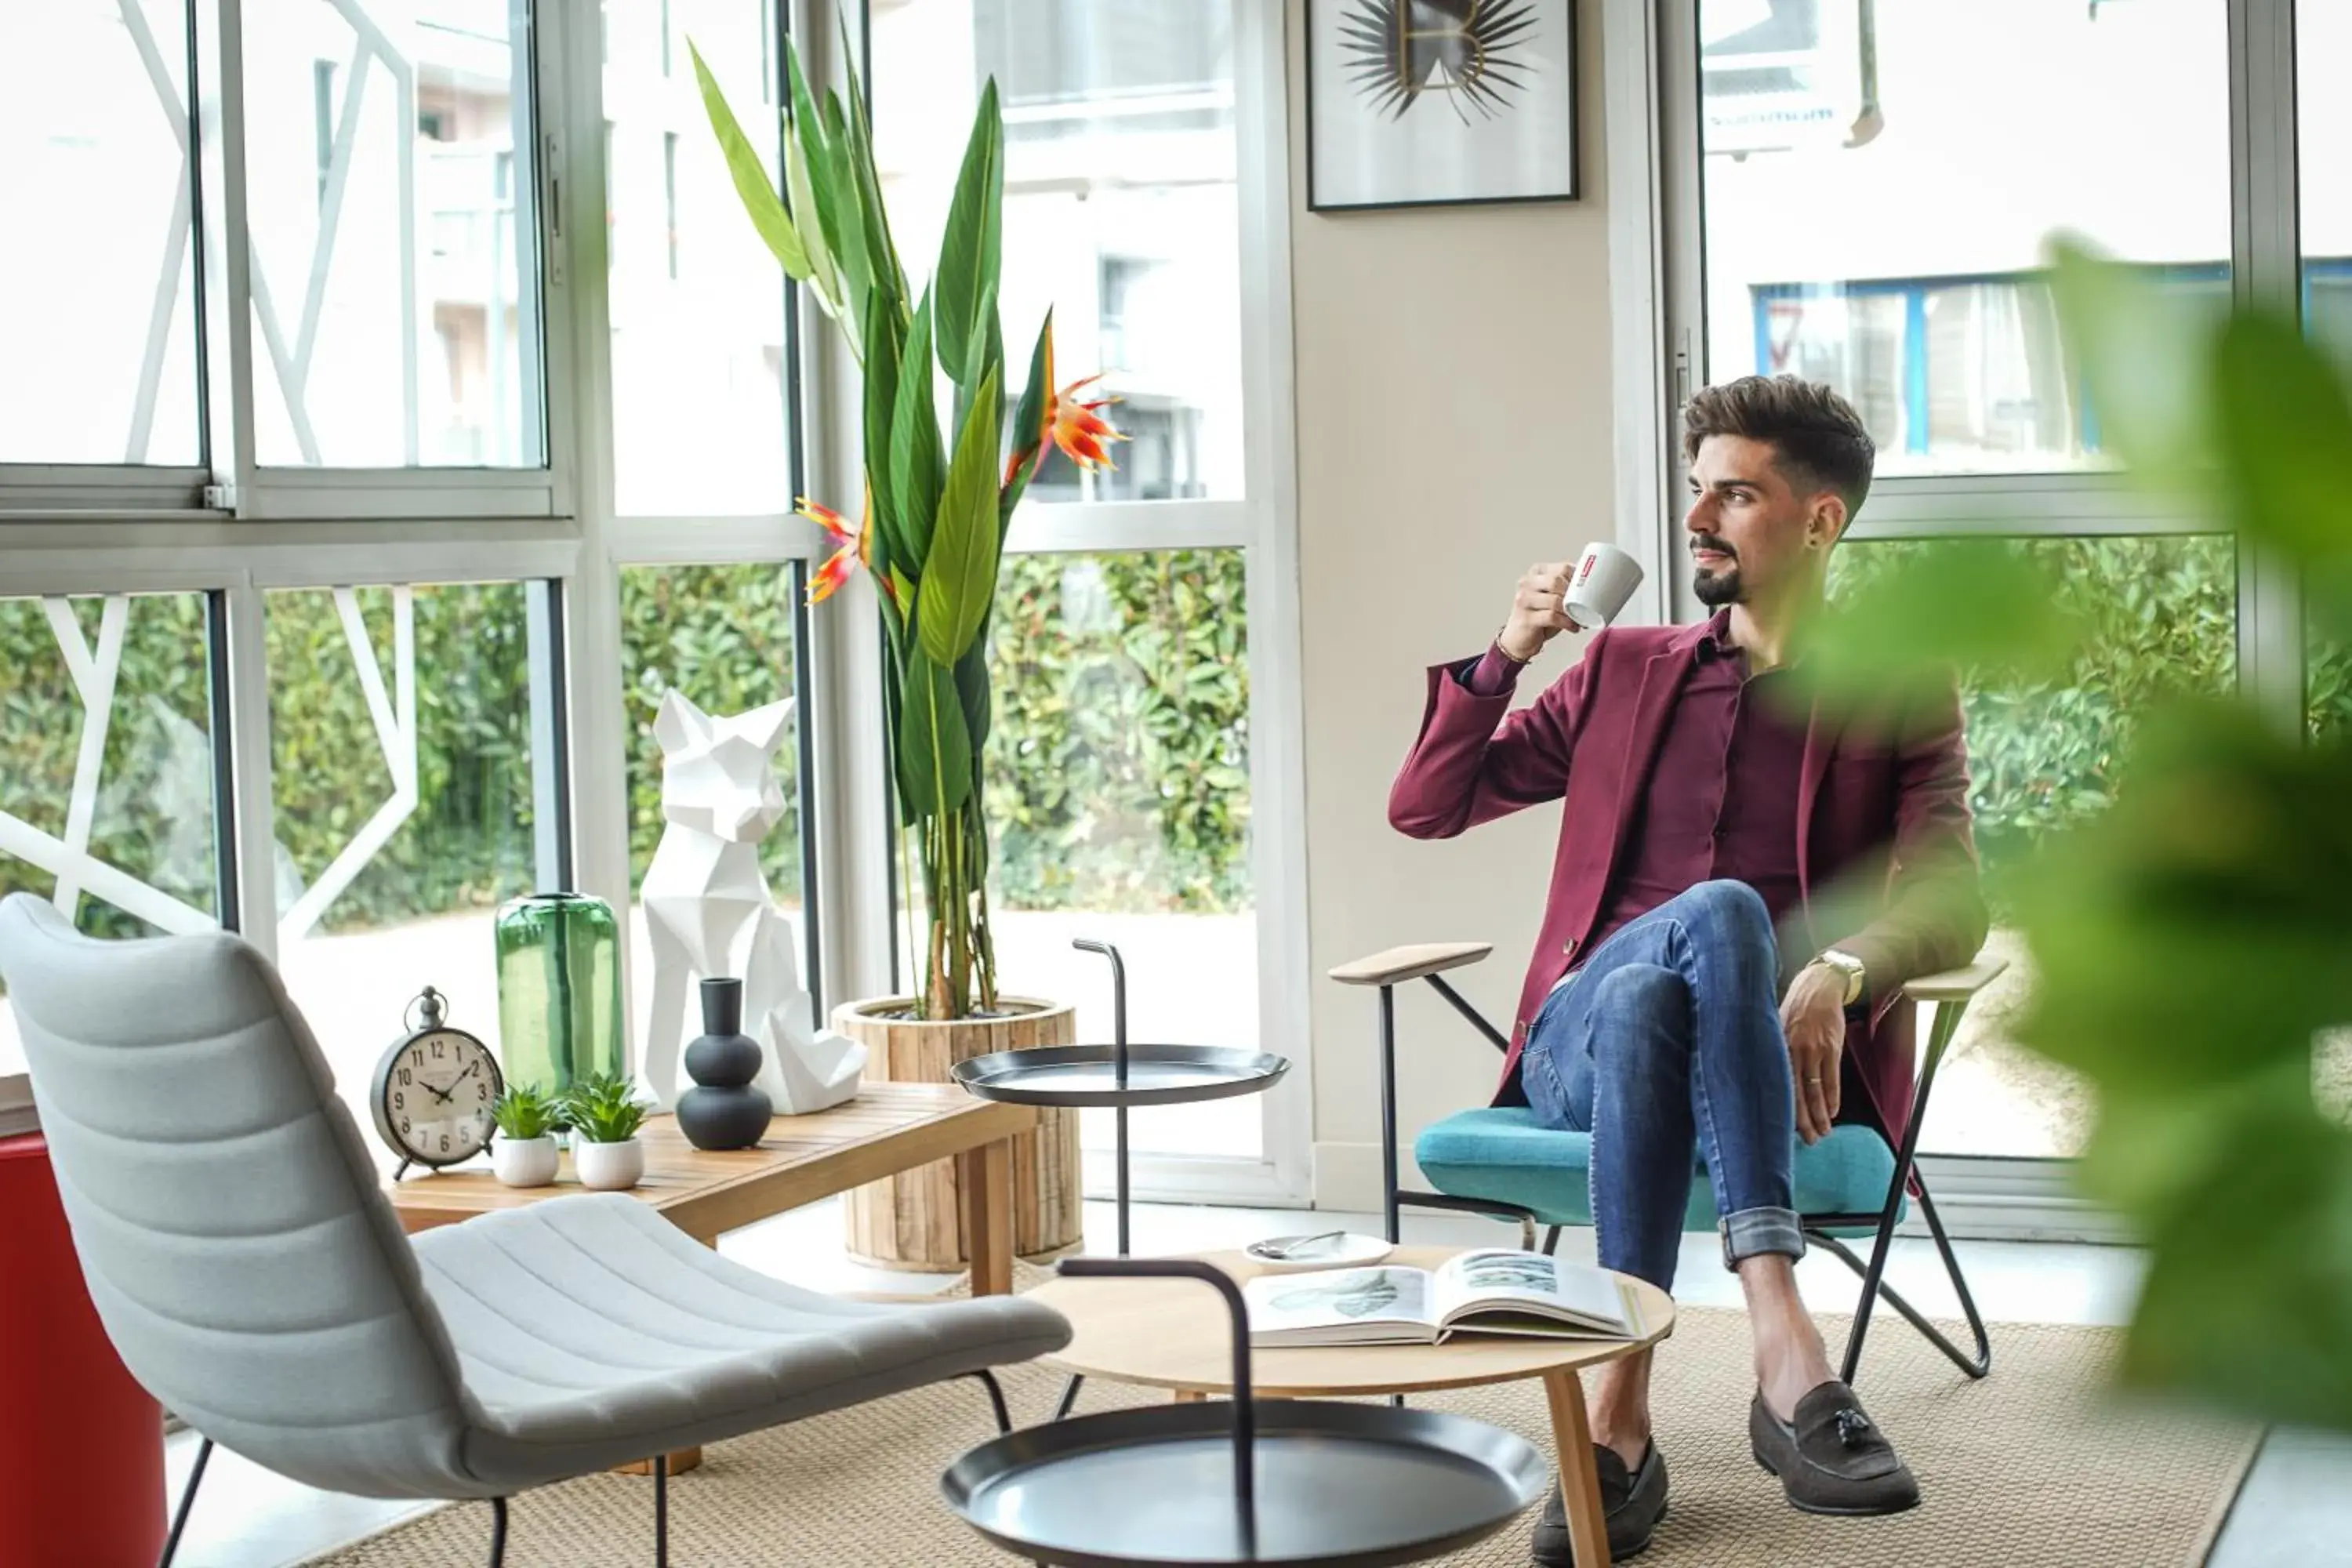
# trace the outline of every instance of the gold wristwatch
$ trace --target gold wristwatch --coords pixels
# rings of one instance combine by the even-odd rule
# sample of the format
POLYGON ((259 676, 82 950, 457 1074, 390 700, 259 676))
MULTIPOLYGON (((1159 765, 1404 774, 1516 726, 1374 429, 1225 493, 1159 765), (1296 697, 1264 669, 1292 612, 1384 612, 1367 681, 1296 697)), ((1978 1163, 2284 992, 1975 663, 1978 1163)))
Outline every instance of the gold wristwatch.
POLYGON ((1843 951, 1832 948, 1822 951, 1812 962, 1818 964, 1825 964, 1841 972, 1846 980, 1843 1005, 1851 1007, 1861 998, 1866 984, 1866 972, 1861 960, 1843 951))

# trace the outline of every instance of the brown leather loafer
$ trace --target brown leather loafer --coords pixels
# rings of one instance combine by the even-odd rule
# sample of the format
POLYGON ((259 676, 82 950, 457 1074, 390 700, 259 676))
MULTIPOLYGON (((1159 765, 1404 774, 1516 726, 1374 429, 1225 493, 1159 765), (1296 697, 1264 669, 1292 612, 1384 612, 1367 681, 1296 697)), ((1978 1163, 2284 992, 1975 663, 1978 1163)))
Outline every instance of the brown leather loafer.
POLYGON ((1845 1384, 1835 1379, 1814 1387, 1798 1403, 1792 1422, 1784 1423, 1772 1414, 1759 1391, 1751 1402, 1750 1426, 1752 1450, 1758 1464, 1780 1479, 1789 1503, 1801 1510, 1827 1515, 1863 1516, 1899 1512, 1916 1506, 1921 1499, 1917 1482, 1845 1384))
MULTIPOLYGON (((1622 1562, 1644 1551, 1665 1512, 1668 1478, 1660 1449, 1654 1441, 1650 1442, 1639 1468, 1630 1472, 1614 1449, 1596 1443, 1595 1457, 1611 1561, 1622 1562)), ((1537 1568, 1575 1568, 1561 1487, 1556 1480, 1530 1542, 1530 1559, 1537 1568)))

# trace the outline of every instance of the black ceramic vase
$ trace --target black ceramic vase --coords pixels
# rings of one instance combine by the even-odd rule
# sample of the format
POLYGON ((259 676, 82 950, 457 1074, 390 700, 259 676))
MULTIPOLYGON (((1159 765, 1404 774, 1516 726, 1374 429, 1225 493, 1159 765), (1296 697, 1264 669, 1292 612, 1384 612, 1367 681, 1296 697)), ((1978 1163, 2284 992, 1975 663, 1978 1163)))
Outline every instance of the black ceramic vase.
POLYGON ((743 982, 734 978, 705 978, 700 984, 705 1033, 686 1047, 683 1067, 696 1086, 680 1094, 675 1110, 677 1125, 689 1142, 698 1149, 715 1151, 748 1148, 760 1142, 773 1117, 770 1096, 751 1084, 762 1061, 759 1043, 740 1033, 743 982))

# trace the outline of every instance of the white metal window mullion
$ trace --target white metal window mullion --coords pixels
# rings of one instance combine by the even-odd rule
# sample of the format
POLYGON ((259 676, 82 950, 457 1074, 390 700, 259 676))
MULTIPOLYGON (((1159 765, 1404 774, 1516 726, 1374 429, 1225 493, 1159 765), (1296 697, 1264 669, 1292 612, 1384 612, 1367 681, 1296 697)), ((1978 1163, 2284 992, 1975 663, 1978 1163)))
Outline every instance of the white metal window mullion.
POLYGON ((197 323, 210 478, 202 499, 208 507, 234 516, 252 491, 255 474, 254 395, 243 57, 243 0, 193 0, 192 25, 198 41, 194 63, 200 174, 197 215, 197 323))
MULTIPOLYGON (((1662 107, 1674 100, 1661 73, 1662 44, 1657 0, 1607 0, 1601 17, 1609 226, 1616 542, 1643 566, 1644 581, 1628 608, 1635 624, 1659 624, 1672 617, 1673 550, 1677 472, 1672 436, 1675 411, 1687 390, 1689 357, 1668 353, 1669 230, 1696 234, 1696 226, 1670 226, 1667 207, 1678 186, 1669 175, 1674 142, 1662 133, 1662 107)), ((1697 330, 1694 324, 1680 331, 1686 342, 1697 330)), ((1694 6, 1673 6, 1687 19, 1694 6)))
MULTIPOLYGON (((569 385, 559 428, 551 398, 549 454, 567 449, 575 456, 567 479, 580 542, 579 556, 565 577, 566 727, 572 803, 573 889, 604 900, 625 917, 630 895, 626 781, 622 763, 628 748, 620 643, 619 570, 613 554, 614 480, 608 269, 603 207, 606 184, 601 26, 593 9, 541 2, 537 22, 540 78, 546 94, 539 118, 541 237, 548 268, 562 280, 549 297, 549 339, 562 339, 569 385)), ((624 1016, 634 1017, 632 951, 623 944, 624 1016)))
POLYGON ((1302 650, 1292 346, 1289 159, 1286 50, 1288 8, 1233 0, 1244 470, 1248 499, 1237 520, 1244 530, 1249 680, 1250 784, 1254 830, 1249 839, 1257 943, 1259 1037, 1293 1061, 1286 1081, 1261 1100, 1261 1167, 1240 1173, 1241 1195, 1289 1203, 1311 1198, 1313 1121, 1313 987, 1307 909, 1302 650))
MULTIPOLYGON (((2294 5, 2292 0, 2228 0, 2233 291, 2238 302, 2295 312, 2300 306, 2302 258, 2299 230, 2294 5)), ((2305 704, 2304 634, 2300 584, 2288 562, 2249 541, 2239 551, 2238 669, 2242 688, 2282 726, 2300 733, 2305 704)))
POLYGON ((279 954, 275 851, 274 779, 270 730, 265 592, 247 576, 227 589, 228 734, 214 741, 231 747, 232 810, 240 932, 265 956, 275 963, 279 954))
POLYGON ((833 548, 821 531, 806 520, 794 515, 769 514, 738 516, 616 518, 603 526, 604 550, 619 566, 657 565, 784 564, 795 560, 821 561, 833 548))
POLYGON ((577 537, 564 525, 480 520, 435 520, 404 525, 305 523, 212 525, 182 521, 50 523, 0 527, 0 589, 12 594, 52 592, 158 592, 210 587, 232 576, 265 590, 426 583, 509 581, 566 576, 582 553, 577 537))
POLYGON ((0 524, 26 518, 54 518, 89 521, 142 517, 170 518, 201 514, 205 487, 213 480, 211 470, 199 468, 142 468, 24 464, 0 466, 0 524))
POLYGON ((1007 553, 1078 552, 1107 553, 1244 546, 1255 540, 1258 525, 1254 503, 1241 499, 1101 502, 1029 502, 1017 511, 1003 545, 1007 553))

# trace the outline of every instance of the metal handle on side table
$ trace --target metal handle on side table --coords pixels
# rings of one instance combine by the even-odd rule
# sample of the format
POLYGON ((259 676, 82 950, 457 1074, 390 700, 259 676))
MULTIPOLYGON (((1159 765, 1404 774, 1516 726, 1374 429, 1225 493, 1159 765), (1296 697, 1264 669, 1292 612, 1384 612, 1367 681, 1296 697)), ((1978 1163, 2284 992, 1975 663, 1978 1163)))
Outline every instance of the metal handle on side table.
POLYGON ((1059 1274, 1071 1277, 1183 1278, 1198 1279, 1217 1289, 1225 1300, 1232 1329, 1232 1398, 1236 1495, 1241 1508, 1244 1537, 1255 1558, 1255 1497, 1254 1467, 1255 1425, 1247 1311, 1241 1290, 1229 1275, 1206 1263, 1182 1258, 1129 1259, 1066 1258, 1057 1265, 1059 1274))
MULTIPOLYGON (((1126 999, 1126 981, 1123 961, 1117 948, 1108 943, 1084 938, 1073 939, 1073 948, 1107 955, 1111 964, 1114 992, 1114 1051, 1115 1082, 1122 1091, 1129 1083, 1129 1053, 1126 999)), ((1115 1108, 1115 1163, 1118 1251, 1122 1258, 1130 1253, 1130 1175, 1128 1107, 1122 1102, 1115 1108)))
POLYGON ((1079 937, 1071 943, 1075 949, 1099 953, 1108 957, 1111 964, 1114 991, 1114 1057, 1117 1085, 1124 1089, 1128 1081, 1128 1041, 1125 971, 1122 957, 1112 944, 1079 937))

